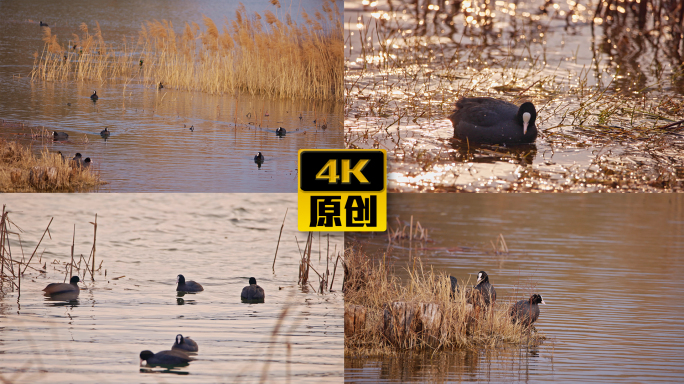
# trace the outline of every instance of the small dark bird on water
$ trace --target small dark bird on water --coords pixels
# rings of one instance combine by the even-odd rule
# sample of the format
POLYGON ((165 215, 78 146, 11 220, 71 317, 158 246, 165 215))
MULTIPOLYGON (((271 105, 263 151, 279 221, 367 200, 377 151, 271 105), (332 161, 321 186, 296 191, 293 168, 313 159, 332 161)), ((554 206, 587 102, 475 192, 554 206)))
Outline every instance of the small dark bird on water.
POLYGON ((194 132, 194 125, 193 125, 188 129, 193 132, 194 132))
POLYGON ((189 337, 183 337, 181 334, 177 334, 175 342, 173 346, 172 345, 172 350, 178 350, 186 352, 198 352, 198 344, 193 340, 189 337))
POLYGON ((145 350, 140 353, 140 365, 144 360, 147 366, 186 366, 192 359, 184 352, 176 350, 169 350, 161 351, 155 354, 149 350, 145 350))
POLYGON ((159 89, 163 89, 164 87, 162 83, 163 82, 160 82, 158 88, 159 89))
POLYGON ((278 127, 280 128, 277 128, 275 132, 276 132, 276 135, 281 136, 285 135, 286 134, 286 130, 282 127, 278 127))
POLYGON ((475 97, 471 98, 462 98, 458 100, 453 114, 449 117, 454 128, 454 137, 468 143, 509 145, 534 143, 537 136, 537 130, 535 123, 537 114, 534 105, 529 102, 523 103, 520 107, 505 101, 487 97, 475 97))
POLYGON ((74 292, 76 293, 80 292, 80 287, 79 289, 78 283, 80 280, 78 276, 72 276, 69 283, 52 283, 47 285, 43 290, 45 293, 45 295, 52 295, 70 292, 74 292))
POLYGON ((40 26, 43 27, 48 27, 48 24, 41 21, 40 22, 40 26))
POLYGON ((110 131, 108 131, 108 127, 104 127, 106 128, 100 132, 101 137, 106 138, 110 136, 110 131))
POLYGON ((254 156, 254 161, 258 163, 260 163, 264 162, 265 158, 260 151, 258 154, 254 156))
POLYGON ((53 140, 56 141, 62 141, 67 140, 69 135, 67 133, 63 132, 58 132, 54 131, 53 134, 53 140))
POLYGON ((528 327, 538 319, 540 313, 539 304, 545 304, 545 303, 541 295, 537 294, 533 294, 528 300, 521 300, 516 303, 510 308, 509 313, 514 323, 520 323, 528 327))
POLYGON ((183 275, 182 274, 177 276, 177 291, 186 292, 198 292, 203 291, 203 286, 198 283, 194 281, 186 281, 183 275))
POLYGON ((88 157, 86 157, 82 164, 83 168, 87 168, 89 167, 91 163, 91 159, 88 157))
POLYGON ((97 101, 99 98, 97 94, 96 95, 96 91, 94 91, 92 95, 90 97, 92 101, 97 101))
POLYGON ((249 285, 243 288, 241 295, 241 300, 262 300, 265 298, 265 294, 263 288, 258 285, 255 278, 251 277, 249 280, 249 285))
POLYGON ((299 117, 300 121, 301 122, 303 118, 302 114, 300 113, 299 117))

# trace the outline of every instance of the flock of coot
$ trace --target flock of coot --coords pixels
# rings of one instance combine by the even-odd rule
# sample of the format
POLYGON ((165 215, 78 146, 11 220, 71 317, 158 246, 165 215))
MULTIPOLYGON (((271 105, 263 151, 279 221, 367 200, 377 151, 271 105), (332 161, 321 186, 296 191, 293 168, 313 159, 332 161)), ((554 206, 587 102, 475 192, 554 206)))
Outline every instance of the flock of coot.
MULTIPOLYGON (((178 334, 171 350, 165 350, 155 353, 149 350, 143 350, 140 354, 141 365, 144 360, 147 366, 158 366, 175 367, 188 365, 193 359, 189 354, 196 354, 199 349, 197 342, 188 337, 178 334)), ((75 300, 78 296, 80 292, 80 288, 78 284, 80 280, 78 276, 72 276, 69 283, 52 283, 47 285, 43 290, 45 295, 54 299, 65 300, 75 300)), ((241 295, 242 302, 251 303, 264 303, 265 295, 263 288, 258 285, 255 278, 252 276, 249 280, 249 285, 243 288, 241 295)), ((177 277, 177 283, 176 292, 193 293, 204 291, 202 285, 194 281, 188 281, 181 273, 177 277)))

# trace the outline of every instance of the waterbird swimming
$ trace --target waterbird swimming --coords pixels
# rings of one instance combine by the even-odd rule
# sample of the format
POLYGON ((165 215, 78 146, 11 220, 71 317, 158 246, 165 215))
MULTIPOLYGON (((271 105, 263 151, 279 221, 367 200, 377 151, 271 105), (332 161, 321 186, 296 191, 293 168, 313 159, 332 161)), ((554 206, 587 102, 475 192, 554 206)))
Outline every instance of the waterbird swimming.
POLYGON ((54 131, 53 134, 53 140, 56 141, 60 141, 67 140, 69 135, 67 133, 63 132, 58 132, 54 131))
POLYGON ((43 290, 45 293, 45 295, 53 295, 65 293, 70 293, 72 292, 78 294, 80 290, 78 283, 80 280, 78 276, 72 276, 69 283, 52 283, 47 285, 43 290))
POLYGON ((194 125, 193 125, 188 129, 193 132, 194 132, 194 125))
POLYGON ((47 27, 48 25, 48 24, 41 21, 40 22, 40 26, 43 27, 47 27))
POLYGON ((264 162, 265 158, 260 151, 258 154, 254 156, 254 161, 258 163, 264 162))
POLYGON ((243 288, 241 295, 241 300, 262 300, 265 298, 265 294, 263 288, 258 285, 255 278, 251 277, 249 280, 249 285, 243 288))
POLYGON ((144 360, 148 366, 186 366, 192 359, 184 352, 176 350, 169 350, 161 351, 156 354, 148 350, 145 350, 140 353, 140 365, 144 360))
POLYGON ((530 102, 523 103, 520 107, 505 101, 487 97, 475 97, 471 98, 462 98, 458 100, 453 114, 449 117, 454 128, 454 137, 468 143, 513 145, 534 143, 537 136, 537 130, 535 123, 537 114, 534 105, 530 102))
POLYGON ((286 130, 282 127, 278 127, 275 132, 277 136, 282 136, 286 134, 286 130))
POLYGON ((546 304, 540 294, 533 294, 528 300, 521 300, 516 303, 510 308, 509 313, 514 323, 520 323, 528 327, 538 319, 540 313, 539 304, 546 304))
POLYGON ((96 95, 96 91, 93 91, 93 93, 90 97, 92 101, 97 101, 99 98, 97 94, 96 95))
POLYGON ((179 350, 187 352, 198 352, 198 344, 193 340, 189 337, 183 337, 180 333, 176 337, 175 342, 172 347, 172 350, 179 350))
POLYGON ((177 277, 177 291, 186 292, 198 292, 203 291, 203 286, 198 283, 194 281, 186 281, 183 275, 179 274, 177 277))
POLYGON ((109 137, 110 135, 110 131, 108 131, 108 127, 104 127, 106 128, 100 132, 100 135, 104 138, 109 137))

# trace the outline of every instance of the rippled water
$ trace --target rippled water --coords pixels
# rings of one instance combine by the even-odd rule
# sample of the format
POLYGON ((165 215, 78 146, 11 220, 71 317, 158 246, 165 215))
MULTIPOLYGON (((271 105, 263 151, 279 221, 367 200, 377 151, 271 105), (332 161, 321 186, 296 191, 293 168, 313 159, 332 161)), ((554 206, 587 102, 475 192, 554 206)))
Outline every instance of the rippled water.
MULTIPOLYGON (((4 93, 0 101, 0 119, 69 134, 69 142, 33 141, 36 151, 46 145, 51 152, 60 151, 71 157, 78 152, 93 159, 94 165, 108 185, 100 187, 100 191, 125 192, 296 192, 296 153, 301 148, 340 148, 343 142, 342 107, 337 103, 273 99, 242 94, 221 96, 166 88, 159 90, 133 83, 127 85, 89 82, 32 82, 27 77, 32 69, 34 52, 42 52, 43 44, 39 21, 47 22, 60 39, 67 39, 74 33, 80 34, 79 25, 86 22, 91 28, 99 21, 105 41, 118 43, 124 36, 136 37, 144 21, 167 19, 180 29, 186 21, 202 24, 202 14, 212 18, 221 29, 225 20, 233 20, 239 2, 210 1, 197 3, 150 1, 105 4, 83 1, 65 3, 43 2, 3 2, 0 6, 0 85, 4 93), (267 160, 260 167, 252 161, 259 150, 267 160), (99 134, 106 126, 112 133, 106 144, 99 134), (289 133, 281 139, 274 134, 277 127, 284 127, 289 133), (89 98, 95 88, 100 98, 95 104, 89 98), (320 128, 327 121, 327 129, 320 128)), ((27 143, 31 130, 21 126, 3 125, 0 129, 0 138, 18 138, 27 143)), ((321 8, 317 1, 305 1, 283 7, 298 21, 301 9, 321 8)), ((247 12, 277 9, 266 0, 247 4, 247 12)))
MULTIPOLYGON (((339 267, 333 284, 337 292, 321 294, 301 289, 297 286, 299 249, 294 236, 303 250, 307 234, 296 232, 296 196, 292 194, 205 194, 25 195, 3 195, 12 220, 25 231, 21 234, 25 254, 32 251, 51 217, 50 236, 45 237, 38 254, 47 265, 46 275, 29 270, 21 281, 21 298, 15 293, 0 294, 0 377, 11 382, 83 382, 257 382, 265 369, 267 382, 341 382, 343 374, 342 274, 339 267), (93 233, 91 222, 98 213, 96 264, 102 263, 102 273, 96 274, 94 283, 87 277, 77 303, 54 302, 44 299, 41 290, 50 282, 62 282, 64 275, 51 261, 68 261, 74 223, 76 227, 75 255, 89 255, 93 233), (170 349, 177 333, 189 336, 200 344, 197 360, 175 372, 182 375, 142 372, 139 366, 139 353, 147 348, 155 352, 170 349), (265 304, 242 304, 239 293, 253 276, 266 293, 265 304), (176 277, 179 273, 202 284, 205 291, 178 297, 175 291, 176 277), (285 209, 289 207, 274 272, 270 270, 285 209), (275 337, 270 337, 284 309, 288 310, 275 337)), ((325 270, 327 236, 314 239, 312 264, 319 272, 325 270)), ((330 255, 342 247, 342 235, 330 234, 330 255)), ((14 257, 21 254, 18 242, 12 241, 14 257)), ((312 285, 316 286, 315 272, 311 272, 312 285)))
MULTIPOLYGON (((504 349, 414 354, 392 358, 345 359, 345 380, 355 382, 406 381, 581 382, 681 382, 684 378, 684 238, 684 199, 676 195, 631 195, 627 196, 575 195, 449 195, 391 194, 388 203, 391 227, 397 228, 396 217, 407 227, 413 214, 413 224, 427 228, 431 241, 426 243, 402 241, 391 248, 396 274, 404 278, 409 254, 421 257, 424 265, 474 283, 478 271, 485 269, 497 291, 497 305, 529 297, 532 291, 542 294, 547 304, 542 306, 536 329, 549 337, 540 347, 531 349, 510 346, 504 349), (505 239, 509 252, 496 254, 492 244, 498 244, 499 234, 505 239)), ((345 241, 359 241, 371 254, 382 254, 387 248, 387 236, 352 234, 345 241)))
POLYGON ((591 25, 596 3, 526 1, 477 1, 426 3, 398 0, 383 2, 350 0, 345 3, 346 25, 345 77, 349 105, 345 111, 346 143, 353 148, 384 148, 388 150, 389 188, 399 191, 580 191, 585 192, 630 190, 655 192, 681 189, 681 174, 684 170, 681 148, 684 144, 679 129, 668 133, 653 131, 654 127, 681 120, 683 84, 677 76, 659 78, 664 73, 676 73, 678 64, 669 54, 662 39, 650 44, 644 42, 650 32, 638 29, 631 15, 610 27, 605 24, 591 25), (538 112, 536 124, 540 132, 534 147, 517 150, 506 148, 472 148, 453 141, 453 124, 447 119, 461 96, 488 96, 520 104, 522 100, 534 102, 538 112), (489 19, 487 28, 473 24, 473 17, 477 20, 489 19), (665 107, 669 99, 678 100, 676 109, 665 107), (663 186, 662 179, 673 180, 663 186), (617 39, 627 45, 618 47, 617 39))

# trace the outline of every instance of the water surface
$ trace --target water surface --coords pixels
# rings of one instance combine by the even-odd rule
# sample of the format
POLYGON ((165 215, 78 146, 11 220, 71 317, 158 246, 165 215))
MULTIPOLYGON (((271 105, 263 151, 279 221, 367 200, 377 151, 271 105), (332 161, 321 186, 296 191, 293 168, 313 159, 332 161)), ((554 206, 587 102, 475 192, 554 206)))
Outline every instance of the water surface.
MULTIPOLYGON (((391 358, 345 359, 345 380, 352 382, 419 382, 448 381, 537 382, 678 382, 684 380, 684 229, 684 199, 675 195, 641 195, 615 196, 593 195, 452 195, 391 194, 387 203, 391 226, 410 225, 410 219, 428 229, 430 242, 396 242, 390 249, 390 258, 399 277, 407 279, 405 267, 412 256, 419 256, 426 267, 455 276, 461 281, 475 282, 477 271, 485 270, 497 291, 497 304, 505 308, 510 302, 527 298, 534 292, 542 294, 547 305, 542 305, 536 329, 549 337, 540 347, 528 349, 509 346, 504 349, 413 354, 391 358), (503 236, 510 252, 495 253, 493 245, 498 245, 499 235, 503 236)), ((344 241, 357 241, 371 254, 382 255, 388 247, 386 234, 372 235, 350 234, 344 241)))
MULTIPOLYGON (((341 292, 318 294, 309 289, 302 290, 297 284, 299 251, 295 236, 303 249, 307 234, 296 232, 296 196, 287 194, 155 194, 75 195, 3 195, 10 218, 25 231, 21 234, 25 254, 32 251, 51 217, 50 236, 44 239, 38 254, 47 265, 47 274, 28 270, 21 283, 21 296, 11 292, 0 294, 0 377, 15 382, 77 383, 111 382, 257 382, 265 369, 267 382, 341 382, 343 374, 343 300, 341 292), (51 301, 43 297, 41 290, 50 282, 62 282, 64 277, 62 262, 69 260, 73 230, 76 225, 75 256, 89 255, 92 244, 95 212, 98 216, 96 263, 103 266, 93 282, 86 278, 77 302, 51 301), (197 360, 171 374, 140 372, 139 353, 146 348, 155 352, 170 349, 178 333, 192 337, 200 345, 197 360), (264 304, 242 304, 239 293, 253 276, 266 293, 264 304), (178 297, 175 290, 177 274, 202 284, 205 291, 178 297), (281 225, 287 208, 289 212, 286 219, 274 272, 271 268, 281 225), (288 310, 275 337, 270 337, 285 309, 288 310)), ((314 241, 311 264, 319 271, 325 271, 328 237, 323 235, 314 241)), ((342 236, 330 234, 330 256, 342 248, 342 236)), ((341 266, 334 281, 334 290, 339 290, 342 282, 341 266)), ((15 257, 21 253, 18 242, 12 240, 12 250, 15 257)), ((311 283, 317 287, 317 278, 312 270, 311 283)))

